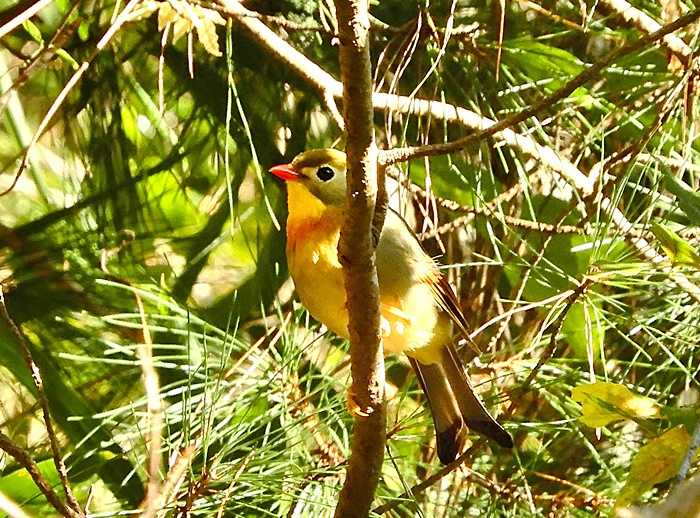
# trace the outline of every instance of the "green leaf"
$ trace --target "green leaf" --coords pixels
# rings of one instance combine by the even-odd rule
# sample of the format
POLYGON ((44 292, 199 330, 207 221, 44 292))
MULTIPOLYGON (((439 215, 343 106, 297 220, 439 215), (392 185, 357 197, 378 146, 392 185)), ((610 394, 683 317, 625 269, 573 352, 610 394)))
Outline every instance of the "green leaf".
POLYGON ((562 331, 577 357, 584 359, 588 358, 589 350, 593 358, 598 358, 601 349, 604 343, 605 333, 605 329, 602 318, 602 310, 593 302, 589 300, 576 301, 572 306, 563 322, 562 331))
POLYGON ((664 173, 664 178, 667 189, 675 195, 680 208, 685 214, 693 225, 700 226, 700 194, 696 193, 691 187, 681 180, 674 177, 668 173, 664 173))
POLYGON ((81 41, 84 42, 88 40, 90 35, 90 28, 88 23, 84 22, 83 22, 79 25, 77 33, 81 41))
POLYGON ((572 390, 572 400, 582 404, 582 415, 579 419, 586 425, 592 427, 601 427, 618 420, 634 418, 657 418, 661 416, 660 407, 653 399, 636 394, 623 385, 606 382, 599 382, 591 384, 579 385, 572 390))
POLYGON ((67 52, 63 49, 56 49, 56 55, 58 56, 74 70, 78 70, 79 66, 78 62, 67 52))
MULTIPOLYGON (((0 493, 14 501, 20 503, 28 502, 38 497, 43 500, 43 496, 26 469, 19 468, 11 472, 4 474, 0 480, 0 493)), ((48 483, 54 487, 60 486, 60 479, 52 458, 47 459, 37 462, 39 470, 48 483)))
POLYGON ((673 264, 679 264, 693 266, 700 269, 700 256, 689 243, 682 238, 669 228, 657 223, 653 223, 651 229, 655 236, 673 264))
POLYGON ((654 486, 675 476, 678 472, 690 445, 690 436, 683 426, 678 426, 667 431, 660 436, 650 441, 640 449, 632 461, 629 477, 616 502, 617 507, 626 506, 638 500, 643 494, 654 486))
POLYGON ((27 32, 33 40, 42 45, 44 41, 40 29, 30 20, 25 20, 22 24, 23 27, 27 32))

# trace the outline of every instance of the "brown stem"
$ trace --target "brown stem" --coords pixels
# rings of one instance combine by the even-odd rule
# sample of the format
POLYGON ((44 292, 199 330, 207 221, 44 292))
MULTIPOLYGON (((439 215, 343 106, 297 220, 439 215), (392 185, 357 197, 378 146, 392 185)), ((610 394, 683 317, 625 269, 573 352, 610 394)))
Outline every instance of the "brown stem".
POLYGON ((24 335, 12 319, 6 307, 3 290, 0 285, 0 315, 15 336, 20 348, 20 351, 29 370, 36 389, 36 396, 41 408, 55 466, 64 491, 69 508, 75 516, 85 516, 72 491, 69 482, 66 467, 63 461, 57 437, 50 414, 49 405, 44 389, 43 380, 38 366, 34 360, 24 335))
MULTIPOLYGON (((649 15, 637 8, 633 6, 625 0, 603 0, 602 3, 622 16, 628 22, 632 24, 642 31, 648 34, 652 34, 660 29, 661 25, 649 15)), ((684 65, 688 65, 693 53, 692 49, 679 37, 672 34, 665 34, 661 41, 667 48, 673 52, 684 65)))
POLYGON ((340 42, 340 63, 343 92, 344 121, 347 134, 347 207, 339 244, 339 256, 343 262, 349 321, 352 384, 350 396, 360 409, 355 414, 352 447, 345 480, 335 512, 336 517, 368 517, 381 471, 386 439, 386 418, 384 396, 384 365, 380 331, 379 290, 372 236, 377 194, 377 151, 374 140, 368 6, 367 0, 335 0, 340 42))
POLYGON ((12 440, 0 431, 0 449, 9 455, 21 466, 26 469, 37 486, 44 495, 47 501, 63 516, 74 518, 81 516, 77 512, 65 505, 54 491, 49 483, 44 477, 40 471, 39 467, 28 452, 11 441, 12 440))

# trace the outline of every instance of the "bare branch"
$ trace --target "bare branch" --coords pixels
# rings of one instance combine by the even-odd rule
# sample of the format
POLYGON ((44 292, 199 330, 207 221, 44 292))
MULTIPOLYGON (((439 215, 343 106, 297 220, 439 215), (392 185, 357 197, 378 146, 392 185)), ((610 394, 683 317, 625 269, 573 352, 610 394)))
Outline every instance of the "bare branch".
POLYGON ((678 481, 683 481, 687 476, 692 464, 692 462, 696 455, 700 446, 700 424, 696 424, 695 429, 692 436, 690 445, 681 465, 677 478, 678 481))
MULTIPOLYGON (((574 166, 559 158, 548 148, 538 145, 531 140, 507 129, 526 120, 541 111, 551 107, 591 80, 599 76, 601 72, 623 56, 641 49, 647 45, 665 37, 700 18, 700 9, 696 9, 657 30, 614 51, 576 76, 555 92, 516 114, 497 122, 479 116, 461 108, 450 107, 446 112, 446 120, 460 123, 468 128, 478 130, 474 134, 446 143, 392 149, 381 153, 379 158, 382 163, 389 164, 420 157, 447 154, 464 149, 467 145, 497 134, 507 143, 536 158, 564 176, 585 194, 592 192, 592 182, 587 178, 579 179, 580 172, 574 166)), ((409 112, 404 109, 394 108, 403 113, 422 115, 429 113, 435 117, 444 118, 434 112, 429 105, 425 110, 414 109, 409 112)), ((428 101, 417 100, 413 101, 417 106, 428 101)), ((375 99, 375 105, 380 104, 375 99)))
POLYGON ((343 265, 349 323, 352 382, 350 396, 361 410, 355 413, 352 447, 345 480, 335 512, 336 517, 364 517, 368 515, 381 472, 386 438, 385 375, 380 329, 379 288, 374 255, 373 225, 383 225, 383 208, 379 216, 379 221, 375 221, 375 205, 377 197, 377 151, 374 140, 371 64, 370 58, 368 0, 335 0, 340 42, 340 65, 343 84, 343 102, 345 126, 347 134, 347 206, 338 247, 339 257, 343 265))
POLYGON ((6 307, 3 290, 0 285, 0 315, 15 336, 20 347, 20 351, 29 370, 36 389, 36 396, 41 408, 55 466, 65 494, 68 506, 76 516, 85 516, 72 491, 69 483, 66 466, 63 460, 51 417, 48 400, 45 393, 43 382, 39 368, 34 360, 24 335, 12 319, 6 307))
POLYGON ((486 443, 485 439, 480 438, 470 447, 462 453, 454 460, 440 469, 420 483, 414 486, 408 491, 404 493, 395 499, 379 506, 372 510, 374 514, 384 514, 394 509, 404 501, 421 493, 457 469, 479 448, 486 443))
MULTIPOLYGON (((633 6, 625 0, 602 0, 602 3, 606 5, 611 9, 619 14, 628 22, 647 34, 652 34, 660 30, 663 27, 649 15, 633 6)), ((666 34, 661 38, 662 43, 678 57, 684 65, 688 65, 693 53, 692 49, 684 42, 682 38, 672 34, 666 34)))
POLYGON ((39 467, 28 452, 11 441, 12 440, 0 431, 0 450, 4 451, 9 455, 28 472, 37 486, 44 495, 47 501, 63 516, 73 518, 77 518, 84 515, 78 513, 63 503, 54 491, 49 483, 44 477, 40 471, 39 467))

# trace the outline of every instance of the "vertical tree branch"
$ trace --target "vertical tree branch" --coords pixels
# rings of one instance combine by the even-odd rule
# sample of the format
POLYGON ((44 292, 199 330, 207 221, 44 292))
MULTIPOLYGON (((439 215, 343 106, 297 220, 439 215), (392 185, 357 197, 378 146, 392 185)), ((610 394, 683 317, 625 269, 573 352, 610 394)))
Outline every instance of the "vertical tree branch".
POLYGON ((384 400, 384 374, 383 353, 380 334, 379 289, 374 254, 372 231, 377 193, 377 151, 374 140, 371 69, 369 49, 369 20, 367 0, 335 0, 339 29, 341 74, 343 86, 343 107, 347 141, 346 147, 348 171, 347 179, 348 205, 339 245, 339 255, 344 265, 351 350, 352 387, 349 394, 360 409, 355 414, 353 438, 346 478, 335 513, 336 517, 367 517, 380 476, 386 438, 386 420, 384 400))

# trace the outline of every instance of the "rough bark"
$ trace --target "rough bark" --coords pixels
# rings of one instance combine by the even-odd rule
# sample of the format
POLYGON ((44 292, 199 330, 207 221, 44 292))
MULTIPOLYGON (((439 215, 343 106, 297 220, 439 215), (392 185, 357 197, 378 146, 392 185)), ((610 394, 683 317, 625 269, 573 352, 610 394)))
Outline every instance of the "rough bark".
POLYGON ((380 332, 379 293, 372 235, 377 189, 377 151, 374 140, 368 5, 367 0, 335 0, 339 29, 341 74, 343 86, 343 112, 347 138, 346 150, 348 169, 348 205, 339 245, 339 255, 344 266, 349 324, 352 382, 350 396, 359 409, 355 416, 352 446, 346 477, 335 513, 335 517, 363 517, 368 516, 380 475, 386 439, 386 420, 384 398, 384 366, 380 332))

